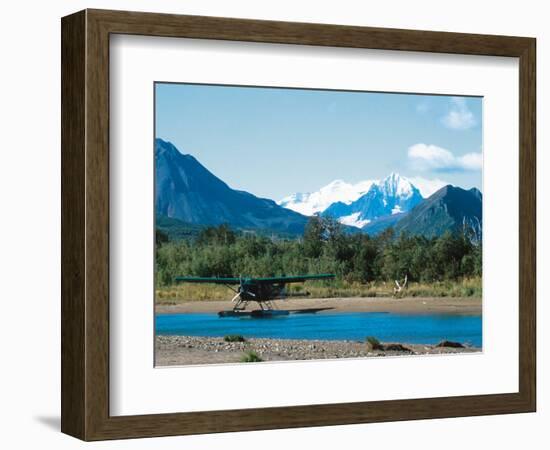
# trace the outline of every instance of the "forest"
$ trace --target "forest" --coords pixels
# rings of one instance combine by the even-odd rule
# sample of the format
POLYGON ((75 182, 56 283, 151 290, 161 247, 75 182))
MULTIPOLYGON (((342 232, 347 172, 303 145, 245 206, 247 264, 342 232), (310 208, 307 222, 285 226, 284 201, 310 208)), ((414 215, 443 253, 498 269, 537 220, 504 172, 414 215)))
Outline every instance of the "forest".
MULTIPOLYGON (((451 296, 481 296, 482 245, 465 232, 448 232, 438 237, 429 238, 422 236, 401 234, 397 237, 391 228, 376 236, 360 233, 350 233, 337 221, 328 217, 312 216, 301 239, 286 239, 233 230, 227 225, 205 228, 192 238, 180 240, 170 240, 166 234, 157 229, 156 236, 156 281, 158 297, 174 297, 173 285, 175 276, 225 277, 230 276, 271 276, 326 273, 336 273, 336 280, 331 282, 315 282, 307 288, 318 296, 372 296, 390 293, 395 280, 408 279, 410 295, 451 296)), ((215 296, 219 289, 214 289, 208 294, 200 287, 202 296, 210 294, 215 296)), ((189 286, 187 295, 198 292, 189 286)))

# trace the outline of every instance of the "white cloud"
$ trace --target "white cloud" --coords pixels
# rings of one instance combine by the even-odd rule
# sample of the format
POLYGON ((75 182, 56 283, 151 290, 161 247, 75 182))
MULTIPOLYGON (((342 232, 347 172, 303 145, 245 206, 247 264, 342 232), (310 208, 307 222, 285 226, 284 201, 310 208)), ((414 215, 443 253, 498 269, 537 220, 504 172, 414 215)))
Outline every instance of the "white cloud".
POLYGON ((421 195, 425 198, 427 198, 440 189, 445 186, 452 183, 436 178, 437 179, 428 179, 421 177, 408 177, 409 181, 416 187, 420 190, 421 195))
POLYGON ((457 130, 463 130, 468 129, 476 125, 477 121, 473 113, 469 109, 464 98, 460 97, 452 97, 450 100, 451 105, 449 111, 442 119, 444 125, 449 128, 457 130))
POLYGON ((418 143, 408 148, 408 158, 413 168, 417 170, 448 172, 455 171, 474 171, 481 170, 482 166, 482 157, 481 153, 469 153, 458 157, 454 156, 452 152, 446 149, 433 145, 418 143))
POLYGON ((461 164, 464 169, 473 171, 477 170, 481 170, 482 166, 482 157, 481 153, 468 153, 459 158, 461 164))

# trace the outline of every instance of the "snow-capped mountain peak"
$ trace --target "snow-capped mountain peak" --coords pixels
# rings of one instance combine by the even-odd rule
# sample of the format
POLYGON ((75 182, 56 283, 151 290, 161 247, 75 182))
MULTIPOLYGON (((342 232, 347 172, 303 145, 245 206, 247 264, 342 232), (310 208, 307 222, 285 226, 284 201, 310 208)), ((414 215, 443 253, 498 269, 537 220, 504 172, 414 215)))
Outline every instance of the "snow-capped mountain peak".
POLYGON ((318 191, 305 193, 294 193, 276 202, 281 206, 309 216, 322 212, 332 204, 337 202, 341 202, 347 205, 356 200, 367 191, 375 181, 371 180, 367 180, 354 184, 348 183, 342 180, 337 179, 319 189, 318 191))
POLYGON ((321 188, 320 190, 336 190, 340 188, 344 187, 348 185, 349 184, 344 181, 339 179, 336 179, 327 185, 321 188))
POLYGON ((388 196, 393 197, 397 197, 408 198, 413 195, 413 192, 415 188, 410 181, 406 178, 401 176, 397 173, 392 172, 388 177, 378 183, 383 193, 388 196))
POLYGON ((355 226, 361 228, 373 220, 383 217, 407 212, 420 202, 423 198, 419 190, 406 178, 393 171, 389 176, 381 180, 368 180, 355 184, 349 184, 342 180, 335 180, 317 191, 310 193, 299 193, 293 194, 279 201, 279 205, 306 215, 311 215, 318 213, 336 218, 343 224, 355 226))
POLYGON ((361 228, 371 221, 388 216, 406 213, 423 200, 421 193, 409 180, 396 173, 391 173, 389 176, 377 182, 373 183, 366 193, 350 204, 335 203, 328 207, 323 213, 323 215, 331 216, 337 219, 342 223, 354 226, 361 228))

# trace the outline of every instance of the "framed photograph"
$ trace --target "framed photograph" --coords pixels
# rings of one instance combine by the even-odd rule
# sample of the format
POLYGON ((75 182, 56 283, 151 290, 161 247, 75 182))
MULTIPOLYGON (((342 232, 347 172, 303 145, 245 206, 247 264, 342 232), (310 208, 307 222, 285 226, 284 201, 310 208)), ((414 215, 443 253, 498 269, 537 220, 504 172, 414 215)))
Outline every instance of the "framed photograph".
POLYGON ((536 281, 535 38, 528 38, 98 10, 87 10, 62 18, 62 431, 85 440, 96 440, 331 425, 536 411, 536 281))

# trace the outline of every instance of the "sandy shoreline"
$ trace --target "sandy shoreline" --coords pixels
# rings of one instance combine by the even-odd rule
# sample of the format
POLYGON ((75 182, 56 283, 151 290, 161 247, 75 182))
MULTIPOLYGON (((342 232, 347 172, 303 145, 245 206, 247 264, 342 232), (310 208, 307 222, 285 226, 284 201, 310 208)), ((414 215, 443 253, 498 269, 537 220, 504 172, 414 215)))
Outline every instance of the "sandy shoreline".
POLYGON ((244 342, 225 342, 223 338, 213 338, 182 336, 157 336, 155 343, 155 366, 176 366, 233 363, 242 363, 242 357, 251 351, 258 355, 262 361, 287 361, 377 357, 470 353, 480 352, 481 349, 473 347, 455 348, 421 344, 401 344, 393 349, 375 350, 364 342, 352 341, 333 341, 259 338, 248 339, 244 342))
MULTIPOLYGON (((274 302, 277 309, 293 310, 324 309, 319 314, 334 312, 388 312, 417 314, 424 313, 442 313, 472 315, 482 315, 482 298, 436 297, 384 298, 353 298, 325 298, 321 299, 307 298, 292 299, 274 302)), ((230 301, 188 301, 175 304, 168 304, 156 305, 155 312, 160 314, 206 312, 216 312, 232 309, 233 305, 230 301)), ((250 302, 248 309, 257 309, 257 304, 250 302)))

